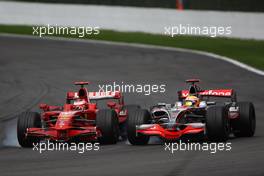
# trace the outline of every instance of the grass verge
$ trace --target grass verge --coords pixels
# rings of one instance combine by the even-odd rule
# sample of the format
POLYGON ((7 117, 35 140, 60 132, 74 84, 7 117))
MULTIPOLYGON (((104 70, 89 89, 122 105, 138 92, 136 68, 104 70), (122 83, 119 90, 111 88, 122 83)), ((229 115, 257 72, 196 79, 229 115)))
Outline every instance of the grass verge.
MULTIPOLYGON (((87 37, 83 38, 84 39, 102 40, 120 42, 135 43, 156 45, 163 46, 183 48, 192 49, 209 52, 228 57, 259 69, 264 70, 264 41, 258 40, 248 40, 225 38, 196 37, 192 36, 179 36, 172 38, 167 36, 150 34, 143 33, 137 32, 119 32, 107 30, 100 30, 100 35, 91 35, 87 37)), ((32 35, 33 30, 31 26, 5 25, 0 25, 0 33, 21 34, 32 35)), ((61 37, 78 38, 78 36, 72 35, 58 35, 61 37)))

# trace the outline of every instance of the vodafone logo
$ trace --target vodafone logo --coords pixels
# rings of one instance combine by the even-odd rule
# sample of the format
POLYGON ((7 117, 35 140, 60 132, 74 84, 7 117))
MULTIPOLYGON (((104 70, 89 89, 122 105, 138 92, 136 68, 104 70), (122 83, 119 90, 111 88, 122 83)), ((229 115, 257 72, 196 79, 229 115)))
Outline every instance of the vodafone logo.
POLYGON ((184 90, 181 92, 182 96, 183 97, 187 97, 189 95, 189 91, 185 90, 184 90))
POLYGON ((229 90, 206 90, 198 94, 202 95, 206 95, 219 96, 231 96, 232 94, 232 90, 230 89, 231 90, 227 89, 229 90))
MULTIPOLYGON (((203 92, 199 92, 200 95, 209 96, 219 96, 228 97, 232 96, 232 89, 221 89, 217 90, 204 90, 203 92)), ((189 91, 187 90, 183 90, 181 93, 182 97, 184 98, 188 96, 189 95, 189 91)))

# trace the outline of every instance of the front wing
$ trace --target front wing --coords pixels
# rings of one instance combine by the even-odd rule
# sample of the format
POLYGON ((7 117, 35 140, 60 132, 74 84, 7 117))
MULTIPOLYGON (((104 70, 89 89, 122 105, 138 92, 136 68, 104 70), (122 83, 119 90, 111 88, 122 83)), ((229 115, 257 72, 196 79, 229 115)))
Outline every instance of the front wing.
POLYGON ((162 138, 170 140, 174 140, 178 139, 182 136, 188 134, 197 134, 205 131, 205 125, 202 123, 191 123, 189 124, 184 124, 187 126, 183 129, 177 129, 177 124, 174 124, 174 127, 170 128, 165 128, 159 124, 149 124, 137 125, 136 127, 136 131, 137 135, 142 134, 140 135, 158 136, 162 138))
POLYGON ((28 128, 26 133, 26 137, 38 137, 42 139, 48 139, 54 141, 63 141, 65 142, 75 138, 78 137, 86 138, 88 140, 97 140, 97 138, 102 136, 101 132, 99 131, 97 127, 91 126, 87 127, 79 127, 64 129, 62 130, 54 128, 28 128))

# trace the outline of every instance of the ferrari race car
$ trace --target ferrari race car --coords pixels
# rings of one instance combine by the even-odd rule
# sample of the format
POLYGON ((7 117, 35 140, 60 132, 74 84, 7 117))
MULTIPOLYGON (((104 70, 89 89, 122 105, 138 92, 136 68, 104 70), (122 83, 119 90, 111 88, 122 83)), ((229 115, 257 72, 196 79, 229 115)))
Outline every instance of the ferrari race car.
POLYGON ((19 144, 23 147, 32 147, 33 144, 42 140, 46 140, 64 142, 75 141, 73 142, 84 141, 91 141, 98 140, 102 143, 113 144, 117 142, 120 134, 121 134, 120 130, 123 130, 128 114, 128 108, 139 108, 132 105, 124 106, 124 102, 122 94, 118 91, 112 92, 90 92, 83 86, 88 84, 88 82, 76 82, 75 85, 79 85, 81 86, 78 92, 67 92, 66 104, 63 106, 52 106, 45 104, 41 104, 39 106, 43 113, 33 112, 24 112, 19 116, 17 126, 17 135, 19 144), (108 108, 104 109, 99 109, 97 103, 99 100, 111 99, 107 103, 108 108))
POLYGON ((196 83, 200 81, 196 79, 192 79, 185 82, 190 83, 189 90, 182 90, 178 92, 179 97, 179 101, 174 104, 170 104, 160 103, 150 108, 150 111, 142 109, 138 109, 131 114, 128 119, 128 139, 131 144, 136 145, 143 145, 148 143, 150 136, 158 136, 166 141, 175 141, 181 139, 197 138, 214 142, 223 142, 227 140, 231 132, 237 137, 250 137, 254 135, 256 122, 255 117, 255 111, 253 103, 249 102, 237 102, 235 90, 231 89, 207 90, 202 90, 196 83), (223 101, 223 97, 228 100, 223 101), (211 100, 215 98, 215 102, 211 100))

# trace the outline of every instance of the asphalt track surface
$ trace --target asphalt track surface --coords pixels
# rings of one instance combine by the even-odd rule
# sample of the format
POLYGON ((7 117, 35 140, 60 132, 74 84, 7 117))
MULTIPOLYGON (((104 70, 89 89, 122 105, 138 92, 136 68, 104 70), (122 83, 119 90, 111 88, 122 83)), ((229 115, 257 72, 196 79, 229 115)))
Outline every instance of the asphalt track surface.
POLYGON ((170 51, 159 49, 150 49, 135 47, 108 45, 96 43, 81 43, 75 42, 20 38, 0 36, 0 105, 1 119, 9 118, 26 109, 37 110, 37 103, 42 102, 57 105, 64 103, 66 91, 74 89, 72 82, 78 80, 87 80, 91 82, 90 90, 98 90, 97 85, 110 83, 114 81, 139 84, 166 84, 166 93, 154 93, 149 96, 141 94, 126 94, 126 104, 137 103, 145 108, 158 102, 174 102, 177 98, 176 90, 185 86, 184 80, 191 77, 199 78, 203 81, 201 86, 213 88, 233 88, 237 90, 239 101, 249 100, 254 102, 257 115, 257 128, 255 137, 231 139, 232 151, 220 151, 216 153, 193 151, 178 151, 172 154, 164 150, 164 146, 159 144, 144 146, 132 146, 124 142, 113 145, 101 146, 100 151, 88 151, 81 155, 76 152, 45 152, 41 154, 31 149, 24 149, 16 146, 15 127, 15 122, 9 121, 2 121, 2 137, 9 138, 6 146, 0 148, 0 175, 4 176, 11 175, 36 175, 40 176, 53 175, 132 175, 164 175, 168 176, 173 175, 217 175, 264 176, 264 170, 263 164, 264 158, 264 124, 263 111, 264 78, 223 61, 213 59, 205 56, 181 52, 170 51))

